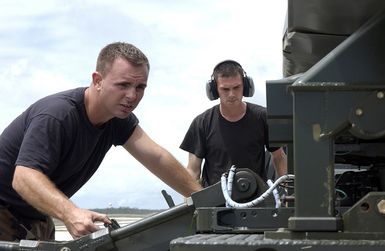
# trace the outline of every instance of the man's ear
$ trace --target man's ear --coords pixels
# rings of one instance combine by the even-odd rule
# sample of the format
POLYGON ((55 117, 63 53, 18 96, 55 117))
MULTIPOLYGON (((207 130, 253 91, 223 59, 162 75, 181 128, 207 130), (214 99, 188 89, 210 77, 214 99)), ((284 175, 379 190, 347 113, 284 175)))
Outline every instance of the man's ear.
POLYGON ((101 90, 101 86, 102 80, 103 79, 101 74, 98 72, 93 72, 92 75, 92 83, 93 85, 98 91, 101 90))

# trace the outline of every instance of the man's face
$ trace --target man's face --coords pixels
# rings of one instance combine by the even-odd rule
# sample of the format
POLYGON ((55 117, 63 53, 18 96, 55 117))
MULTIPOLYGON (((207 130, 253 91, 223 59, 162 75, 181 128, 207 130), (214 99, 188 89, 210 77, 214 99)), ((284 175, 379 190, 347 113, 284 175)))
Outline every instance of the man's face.
POLYGON ((126 118, 137 106, 144 95, 144 91, 147 85, 147 80, 149 71, 146 65, 134 65, 121 58, 119 58, 114 61, 110 70, 102 79, 97 87, 99 91, 100 102, 105 112, 111 117, 126 118))
POLYGON ((221 104, 224 105, 238 105, 241 101, 242 103, 243 93, 243 78, 239 75, 235 75, 237 76, 223 77, 219 76, 217 79, 217 84, 218 92, 221 104))

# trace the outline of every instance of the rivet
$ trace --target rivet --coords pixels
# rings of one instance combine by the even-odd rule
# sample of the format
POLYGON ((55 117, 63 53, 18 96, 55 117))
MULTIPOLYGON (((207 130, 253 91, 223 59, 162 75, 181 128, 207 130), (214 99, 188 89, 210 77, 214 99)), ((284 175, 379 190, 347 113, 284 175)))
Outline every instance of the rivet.
POLYGON ((385 214, 385 200, 382 200, 378 202, 377 206, 379 213, 384 214, 385 214))

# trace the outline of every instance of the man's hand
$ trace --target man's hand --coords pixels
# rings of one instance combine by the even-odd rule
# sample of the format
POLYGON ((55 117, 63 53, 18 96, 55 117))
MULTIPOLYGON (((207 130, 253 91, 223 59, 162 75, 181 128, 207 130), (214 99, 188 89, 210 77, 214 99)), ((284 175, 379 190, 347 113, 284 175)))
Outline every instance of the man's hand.
POLYGON ((107 216, 107 215, 80 208, 74 208, 64 215, 63 221, 69 232, 74 239, 80 237, 84 235, 90 234, 100 229, 95 223, 100 222, 111 224, 111 222, 107 216))
POLYGON ((101 222, 110 224, 111 222, 106 215, 79 208, 72 202, 59 190, 55 186, 46 175, 32 168, 17 166, 15 170, 14 178, 12 184, 14 189, 18 192, 21 197, 38 210, 43 213, 63 221, 71 235, 75 238, 97 231, 99 229, 95 222, 101 222))

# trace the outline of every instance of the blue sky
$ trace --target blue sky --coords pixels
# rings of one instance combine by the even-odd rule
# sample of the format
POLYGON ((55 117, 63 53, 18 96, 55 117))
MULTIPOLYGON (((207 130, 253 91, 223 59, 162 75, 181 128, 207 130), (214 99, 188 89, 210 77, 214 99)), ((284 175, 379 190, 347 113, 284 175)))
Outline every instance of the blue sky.
MULTIPOLYGON (((233 59, 241 63, 247 74, 253 78, 256 88, 255 96, 244 100, 265 105, 265 81, 282 78, 282 39, 287 3, 283 0, 258 1, 250 0, 188 0, 184 1, 170 0, 161 1, 149 0, 74 0, 70 1, 52 0, 2 0, 0 19, 0 131, 33 102, 46 95, 72 88, 89 85, 99 50, 106 44, 117 41, 125 41, 136 45, 149 57, 151 70, 145 96, 134 113, 138 116, 142 127, 153 139, 172 153, 182 164, 187 165, 187 153, 178 148, 193 118, 200 113, 214 105, 218 101, 209 101, 205 94, 205 84, 210 77, 214 66, 223 59, 233 59)), ((113 147, 94 176, 72 199, 78 205, 85 208, 106 207, 110 204, 115 207, 124 206, 161 209, 168 207, 160 192, 163 188, 171 194, 177 204, 182 202, 183 198, 153 175, 120 147, 113 147)))

